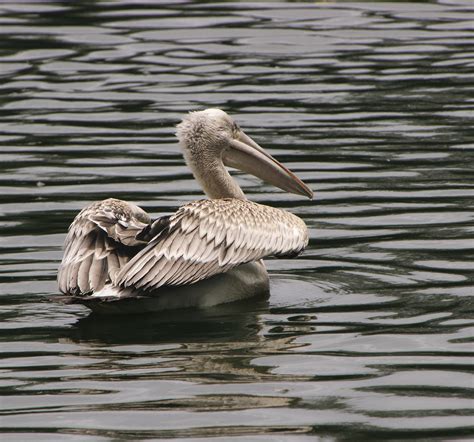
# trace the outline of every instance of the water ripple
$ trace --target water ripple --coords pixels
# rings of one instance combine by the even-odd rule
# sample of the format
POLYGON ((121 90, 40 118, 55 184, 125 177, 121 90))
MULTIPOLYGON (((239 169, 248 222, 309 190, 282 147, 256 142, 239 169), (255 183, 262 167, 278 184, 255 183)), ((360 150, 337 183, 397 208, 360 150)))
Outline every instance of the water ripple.
POLYGON ((0 30, 4 44, 0 52, 0 158, 2 173, 0 180, 0 331, 0 385, 5 399, 0 402, 0 431, 5 440, 86 440, 187 438, 218 441, 390 440, 400 439, 459 440, 472 435, 472 315, 474 232, 472 161, 473 67, 473 6, 471 0, 442 0, 434 2, 248 3, 187 2, 3 2, 0 6, 0 30), (55 278, 67 225, 86 203, 111 196, 135 201, 155 216, 173 212, 178 205, 203 195, 182 160, 173 128, 186 111, 212 106, 225 108, 265 148, 299 174, 315 191, 315 201, 303 201, 241 173, 236 178, 252 200, 293 211, 309 224, 310 247, 300 259, 267 260, 272 279, 270 299, 200 311, 186 311, 148 317, 111 319, 89 317, 81 307, 60 305, 48 299, 57 292, 55 278))

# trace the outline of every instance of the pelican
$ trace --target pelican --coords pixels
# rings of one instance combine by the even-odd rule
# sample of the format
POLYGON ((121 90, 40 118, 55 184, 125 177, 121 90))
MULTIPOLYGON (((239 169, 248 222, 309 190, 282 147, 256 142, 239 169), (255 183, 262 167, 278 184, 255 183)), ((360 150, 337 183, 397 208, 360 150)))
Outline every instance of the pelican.
POLYGON ((99 313, 137 313, 189 307, 207 307, 234 301, 269 292, 269 278, 262 259, 272 255, 279 257, 296 256, 302 252, 308 243, 307 227, 301 219, 286 211, 249 201, 226 167, 236 168, 253 175, 288 192, 312 198, 313 194, 309 187, 243 132, 228 114, 219 109, 207 109, 202 111, 190 112, 177 127, 177 135, 186 163, 208 198, 191 202, 182 206, 172 215, 161 217, 153 221, 145 211, 132 203, 112 198, 92 203, 81 211, 70 225, 64 246, 64 255, 58 271, 58 287, 70 303, 80 303, 99 313))

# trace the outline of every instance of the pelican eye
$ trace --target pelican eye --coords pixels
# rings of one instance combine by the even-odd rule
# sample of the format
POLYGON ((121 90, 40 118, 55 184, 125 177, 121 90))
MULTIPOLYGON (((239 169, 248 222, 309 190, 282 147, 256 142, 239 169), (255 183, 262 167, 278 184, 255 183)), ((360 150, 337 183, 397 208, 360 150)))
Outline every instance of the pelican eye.
POLYGON ((240 128, 238 124, 234 122, 232 125, 232 131, 234 135, 236 135, 240 132, 240 128))

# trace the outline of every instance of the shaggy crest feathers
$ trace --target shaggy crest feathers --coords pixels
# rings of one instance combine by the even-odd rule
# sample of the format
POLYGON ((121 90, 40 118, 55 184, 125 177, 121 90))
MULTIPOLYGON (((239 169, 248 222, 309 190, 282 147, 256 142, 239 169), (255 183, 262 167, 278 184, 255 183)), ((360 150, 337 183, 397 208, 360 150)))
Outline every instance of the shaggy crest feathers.
POLYGON ((219 109, 207 109, 203 111, 190 112, 177 127, 176 135, 181 144, 185 153, 187 150, 193 155, 204 155, 214 158, 216 153, 221 151, 226 147, 226 143, 229 137, 233 135, 234 122, 225 112, 219 109))
POLYGON ((190 112, 177 127, 176 135, 180 143, 186 163, 209 198, 218 198, 231 197, 244 199, 245 197, 241 189, 229 174, 223 163, 222 154, 229 146, 230 141, 240 130, 237 124, 222 110, 213 108, 200 111, 190 112))

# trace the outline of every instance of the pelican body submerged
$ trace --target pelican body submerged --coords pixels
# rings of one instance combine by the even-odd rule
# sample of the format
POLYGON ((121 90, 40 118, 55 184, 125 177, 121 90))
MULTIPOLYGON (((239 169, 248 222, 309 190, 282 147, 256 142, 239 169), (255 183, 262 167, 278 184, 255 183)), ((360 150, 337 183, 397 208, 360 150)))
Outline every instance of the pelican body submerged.
POLYGON ((177 136, 187 164, 209 199, 198 200, 181 206, 174 214, 152 220, 149 215, 135 204, 112 198, 90 204, 78 214, 69 228, 64 247, 64 254, 58 273, 58 285, 67 302, 80 303, 99 313, 136 313, 188 307, 207 307, 268 293, 269 279, 262 259, 268 256, 298 256, 308 244, 308 233, 305 223, 298 217, 286 211, 248 201, 237 183, 228 172, 226 166, 239 169, 289 192, 312 198, 312 191, 288 169, 266 152, 240 129, 228 114, 218 108, 189 113, 177 127, 177 136))

